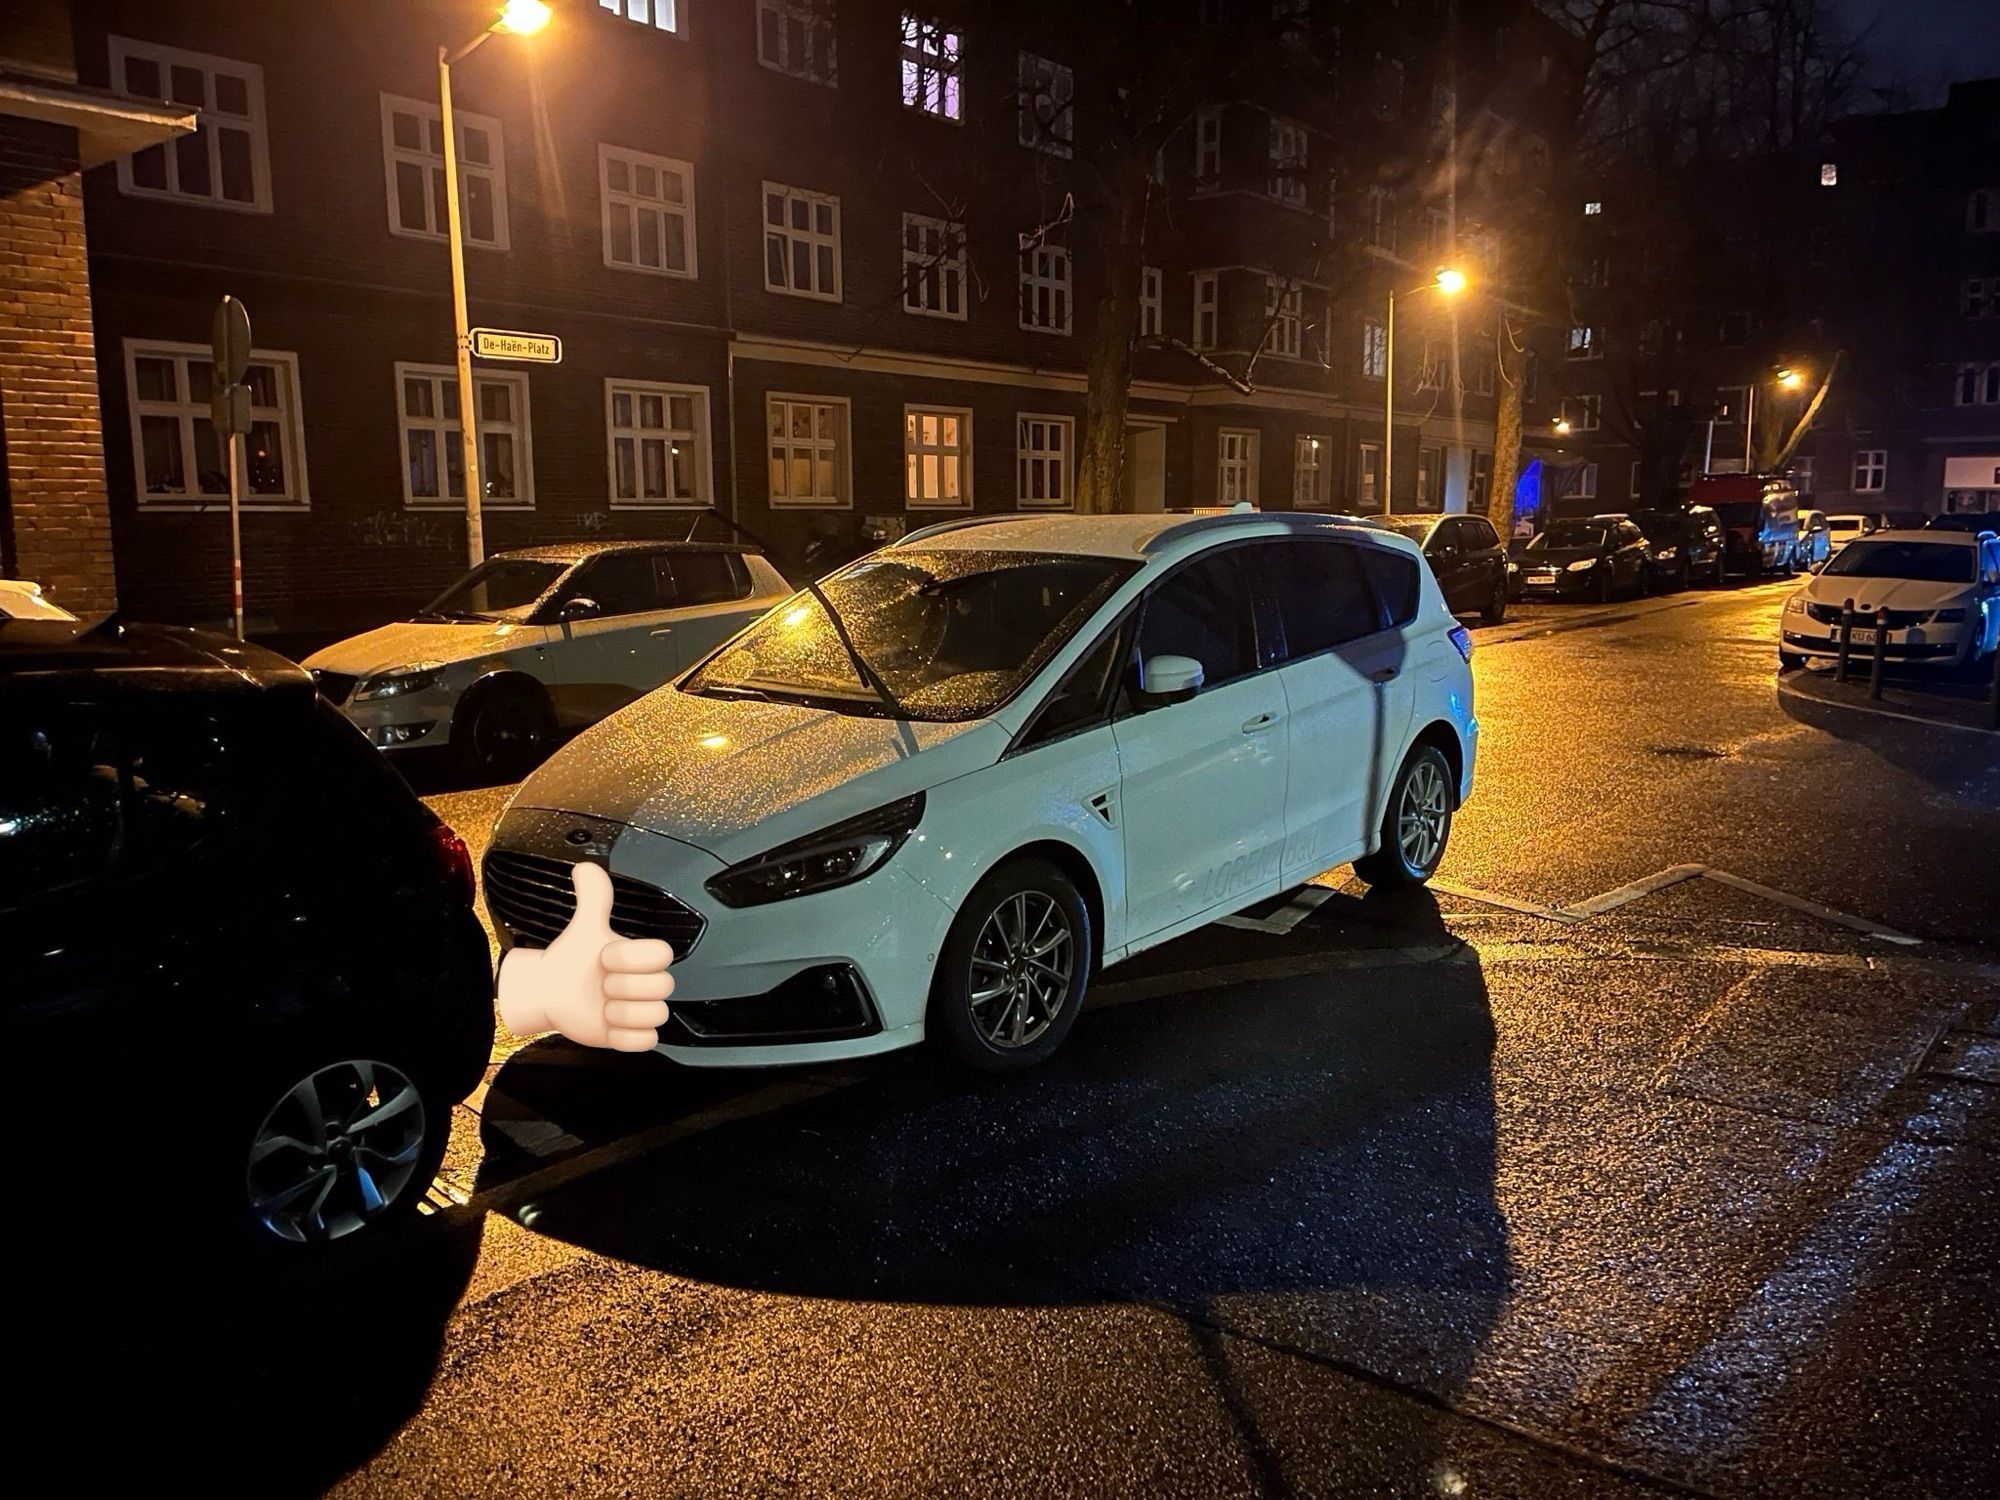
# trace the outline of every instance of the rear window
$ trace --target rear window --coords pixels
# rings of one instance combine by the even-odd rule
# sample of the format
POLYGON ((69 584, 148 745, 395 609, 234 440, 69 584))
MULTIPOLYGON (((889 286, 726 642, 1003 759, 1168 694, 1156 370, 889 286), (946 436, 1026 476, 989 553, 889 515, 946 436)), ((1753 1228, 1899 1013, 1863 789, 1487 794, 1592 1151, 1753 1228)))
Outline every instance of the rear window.
POLYGON ((1420 590, 1420 569, 1416 560, 1383 547, 1365 547, 1359 549, 1363 569, 1386 616, 1386 626, 1392 628, 1407 624, 1416 614, 1420 590))
POLYGON ((672 581, 669 597, 674 607, 690 607, 739 599, 750 593, 748 573, 740 558, 728 553, 681 553, 667 555, 662 560, 672 581))

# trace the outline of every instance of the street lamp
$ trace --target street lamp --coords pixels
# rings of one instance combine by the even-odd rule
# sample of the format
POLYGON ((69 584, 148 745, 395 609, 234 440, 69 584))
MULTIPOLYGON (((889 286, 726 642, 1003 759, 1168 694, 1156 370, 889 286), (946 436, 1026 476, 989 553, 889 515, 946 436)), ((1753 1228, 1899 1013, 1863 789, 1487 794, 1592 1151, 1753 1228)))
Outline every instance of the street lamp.
POLYGON ((1558 434, 1568 434, 1571 430, 1571 424, 1565 416, 1558 416, 1553 425, 1554 431, 1558 434))
MULTIPOLYGON (((1385 428, 1382 470, 1382 513, 1385 518, 1393 514, 1393 436, 1395 311, 1397 296, 1392 286, 1389 296, 1385 332, 1385 428)), ((1425 291, 1435 290, 1447 296, 1457 296, 1466 290, 1469 281, 1463 272, 1454 268, 1441 268, 1433 279, 1404 294, 1409 297, 1425 291)))
POLYGON ((551 18, 551 8, 542 0, 507 0, 493 24, 455 51, 438 48, 440 120, 445 166, 447 220, 455 325, 460 437, 468 535, 467 541, 469 564, 476 567, 484 560, 478 420, 473 379, 465 277, 459 173, 450 70, 496 32, 527 36, 542 30, 551 18))
POLYGON ((1794 390, 1798 389, 1803 383, 1803 374, 1795 368, 1787 367, 1779 370, 1776 377, 1779 385, 1785 389, 1794 390))

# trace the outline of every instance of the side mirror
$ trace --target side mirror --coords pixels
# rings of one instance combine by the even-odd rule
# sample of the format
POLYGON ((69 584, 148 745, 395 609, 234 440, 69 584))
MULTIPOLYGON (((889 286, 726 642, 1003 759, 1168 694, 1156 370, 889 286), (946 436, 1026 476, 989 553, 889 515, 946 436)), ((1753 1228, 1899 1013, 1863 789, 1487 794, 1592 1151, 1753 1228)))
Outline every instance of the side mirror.
POLYGON ((1145 660, 1141 664, 1139 690, 1145 696, 1167 702, 1183 701, 1193 696, 1204 680, 1204 670, 1200 662, 1190 657, 1163 653, 1145 660))
POLYGON ((1827 568, 1829 560, 1823 559, 1810 565, 1810 573, 1817 575, 1823 573, 1827 568))
POLYGON ((574 621, 598 617, 602 613, 600 605, 593 599, 583 596, 576 596, 565 602, 560 609, 560 618, 565 621, 574 621))

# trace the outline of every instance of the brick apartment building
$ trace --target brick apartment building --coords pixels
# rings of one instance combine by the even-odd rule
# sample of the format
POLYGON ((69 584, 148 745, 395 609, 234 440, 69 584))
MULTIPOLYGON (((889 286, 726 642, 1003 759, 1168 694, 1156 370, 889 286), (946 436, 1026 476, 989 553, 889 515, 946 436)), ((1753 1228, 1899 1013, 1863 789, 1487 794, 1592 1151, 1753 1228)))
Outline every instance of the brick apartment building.
MULTIPOLYGON (((496 36, 455 68, 472 323, 560 335, 561 365, 480 364, 477 387, 488 551, 559 537, 685 534, 697 508, 715 503, 793 563, 816 534, 850 547, 955 513, 1071 506, 1088 354, 1110 229, 1104 191, 1083 147, 1104 94, 1068 60, 1075 8, 842 0, 569 0, 537 37, 496 36)), ((85 188, 106 469, 121 602, 138 616, 213 622, 227 612, 225 477, 207 414, 207 325, 222 293, 242 298, 253 318, 255 415, 243 540, 249 613, 271 631, 344 630, 422 601, 464 566, 463 499, 454 492, 456 409, 437 117, 436 53, 486 26, 493 8, 454 0, 371 0, 312 8, 105 0, 76 10, 75 63, 86 84, 199 110, 200 131, 90 173, 85 188)), ((1476 191, 1530 203, 1548 154, 1534 125, 1559 39, 1523 0, 1441 0, 1362 12, 1301 0, 1180 6, 1225 49, 1274 57, 1268 88, 1231 84, 1161 151, 1127 442, 1127 503, 1142 509, 1253 500, 1267 507, 1380 508, 1384 304, 1454 256, 1454 217, 1476 191)), ((1477 507, 1492 448, 1492 319, 1472 296, 1461 310, 1418 297, 1397 308, 1396 509, 1477 507)))

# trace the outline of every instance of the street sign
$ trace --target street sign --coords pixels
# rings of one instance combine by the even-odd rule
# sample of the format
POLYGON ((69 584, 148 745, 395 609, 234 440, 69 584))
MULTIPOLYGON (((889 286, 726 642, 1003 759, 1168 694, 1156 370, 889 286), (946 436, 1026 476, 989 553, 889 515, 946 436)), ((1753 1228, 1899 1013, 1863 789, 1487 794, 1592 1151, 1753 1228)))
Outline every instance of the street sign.
POLYGON ((549 364, 560 363, 562 356, 561 341, 557 336, 488 328, 472 328, 469 333, 472 354, 480 358, 549 364))
POLYGON ((216 385, 232 385, 241 382, 246 371, 251 349, 251 333, 247 310, 238 299, 225 294, 213 315, 211 329, 211 347, 216 385))

